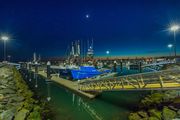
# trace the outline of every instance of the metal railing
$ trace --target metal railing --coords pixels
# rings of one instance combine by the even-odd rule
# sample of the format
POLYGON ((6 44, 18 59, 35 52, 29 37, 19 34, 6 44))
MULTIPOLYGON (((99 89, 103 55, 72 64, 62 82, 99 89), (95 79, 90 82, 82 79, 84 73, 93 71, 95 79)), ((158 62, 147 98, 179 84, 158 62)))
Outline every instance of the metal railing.
POLYGON ((103 91, 122 90, 133 90, 152 89, 159 89, 172 88, 176 88, 180 87, 180 69, 172 69, 170 70, 166 70, 154 72, 150 72, 137 74, 131 75, 121 76, 108 79, 98 80, 83 81, 83 82, 80 81, 78 85, 79 85, 79 90, 86 91, 103 91))

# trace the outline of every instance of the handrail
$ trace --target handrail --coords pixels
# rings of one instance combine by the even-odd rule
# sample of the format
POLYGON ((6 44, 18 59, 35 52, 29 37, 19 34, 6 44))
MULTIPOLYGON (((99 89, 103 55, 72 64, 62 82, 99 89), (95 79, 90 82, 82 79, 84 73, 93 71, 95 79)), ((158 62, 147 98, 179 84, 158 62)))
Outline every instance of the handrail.
POLYGON ((79 81, 79 84, 81 84, 93 82, 97 82, 109 80, 116 79, 118 79, 130 77, 134 77, 146 75, 152 75, 150 74, 156 75, 160 73, 166 72, 170 72, 179 71, 180 73, 180 69, 171 69, 167 70, 163 70, 154 72, 149 72, 136 74, 126 75, 116 77, 104 79, 102 80, 95 80, 81 81, 83 82, 79 81))

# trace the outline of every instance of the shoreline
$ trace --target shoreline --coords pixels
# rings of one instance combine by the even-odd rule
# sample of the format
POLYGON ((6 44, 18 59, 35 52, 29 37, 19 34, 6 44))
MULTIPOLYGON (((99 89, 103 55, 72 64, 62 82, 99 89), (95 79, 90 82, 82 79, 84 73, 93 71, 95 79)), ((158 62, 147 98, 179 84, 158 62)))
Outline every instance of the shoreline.
POLYGON ((43 115, 45 114, 44 107, 42 101, 35 99, 34 94, 29 88, 25 81, 23 80, 22 76, 19 72, 19 71, 14 68, 15 67, 4 65, 6 66, 1 67, 0 70, 1 71, 0 76, 0 119, 3 120, 13 120, 11 119, 18 120, 30 120, 34 119, 37 120, 41 120, 45 117, 43 115))

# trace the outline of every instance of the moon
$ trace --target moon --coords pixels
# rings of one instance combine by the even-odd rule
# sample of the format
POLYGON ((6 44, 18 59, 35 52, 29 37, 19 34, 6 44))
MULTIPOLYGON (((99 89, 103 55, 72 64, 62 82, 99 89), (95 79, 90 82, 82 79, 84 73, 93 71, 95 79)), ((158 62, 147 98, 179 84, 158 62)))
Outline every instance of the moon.
POLYGON ((88 14, 86 14, 86 18, 89 18, 91 16, 88 14))

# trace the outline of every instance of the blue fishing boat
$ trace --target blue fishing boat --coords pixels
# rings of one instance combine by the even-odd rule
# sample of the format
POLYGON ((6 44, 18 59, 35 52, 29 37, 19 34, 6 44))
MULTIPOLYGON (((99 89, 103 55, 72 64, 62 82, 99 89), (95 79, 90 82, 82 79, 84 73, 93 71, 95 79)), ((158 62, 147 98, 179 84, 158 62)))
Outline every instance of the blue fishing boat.
POLYGON ((89 78, 91 78, 98 75, 106 73, 110 73, 111 71, 112 70, 105 69, 101 70, 97 70, 94 66, 80 66, 79 69, 73 69, 71 70, 72 78, 75 80, 79 80, 89 78))

